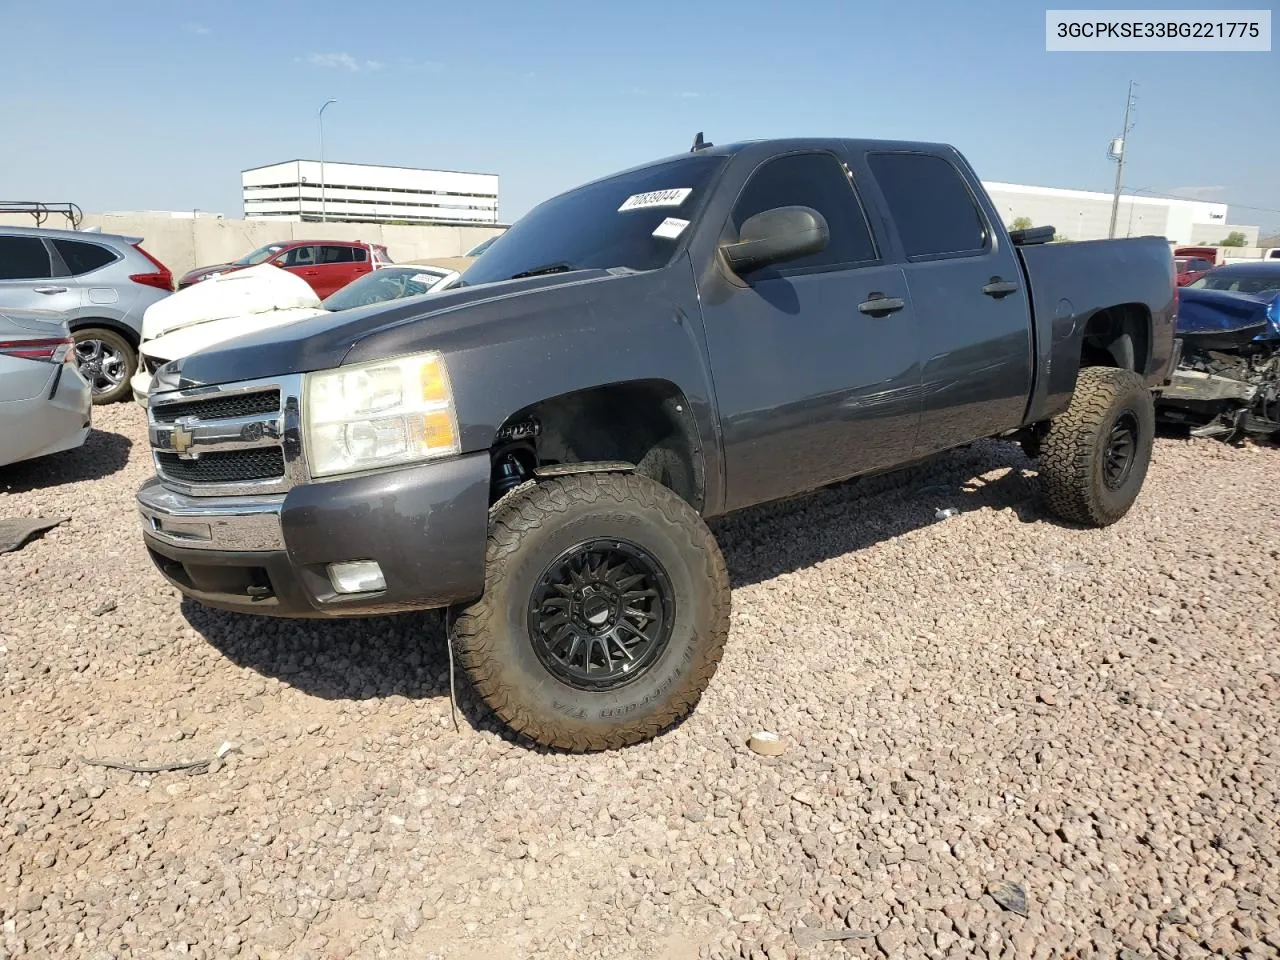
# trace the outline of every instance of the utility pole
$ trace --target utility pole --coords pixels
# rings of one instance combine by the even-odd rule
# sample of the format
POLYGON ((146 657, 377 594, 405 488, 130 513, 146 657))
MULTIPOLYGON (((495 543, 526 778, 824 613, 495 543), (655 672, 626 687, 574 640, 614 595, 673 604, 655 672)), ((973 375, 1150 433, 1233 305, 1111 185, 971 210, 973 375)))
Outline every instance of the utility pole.
POLYGON ((339 102, 335 99, 330 99, 319 109, 320 166, 321 222, 326 222, 326 192, 325 169, 324 133, 323 115, 326 108, 331 104, 339 102))
POLYGON ((1135 101, 1134 90, 1136 83, 1131 81, 1129 87, 1121 137, 1112 141, 1109 150, 1109 155, 1117 164, 1109 231, 1109 238, 1115 238, 1118 209, 1123 180, 1123 172, 1129 134, 1132 128, 1130 120, 1132 107, 1135 101))

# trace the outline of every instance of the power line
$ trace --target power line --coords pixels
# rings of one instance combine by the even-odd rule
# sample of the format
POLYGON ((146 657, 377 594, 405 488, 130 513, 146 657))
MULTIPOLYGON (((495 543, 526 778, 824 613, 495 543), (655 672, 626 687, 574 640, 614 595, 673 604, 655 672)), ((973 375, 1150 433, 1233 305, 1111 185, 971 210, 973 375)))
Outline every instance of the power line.
MULTIPOLYGON (((1222 200, 1207 200, 1202 197, 1190 197, 1166 193, 1162 193, 1152 190, 1143 190, 1142 193, 1155 197, 1166 199, 1174 199, 1192 202, 1213 203, 1255 211, 1280 214, 1280 209, 1264 207, 1222 200)), ((1124 195, 1131 198, 1136 197, 1136 193, 1124 195)))

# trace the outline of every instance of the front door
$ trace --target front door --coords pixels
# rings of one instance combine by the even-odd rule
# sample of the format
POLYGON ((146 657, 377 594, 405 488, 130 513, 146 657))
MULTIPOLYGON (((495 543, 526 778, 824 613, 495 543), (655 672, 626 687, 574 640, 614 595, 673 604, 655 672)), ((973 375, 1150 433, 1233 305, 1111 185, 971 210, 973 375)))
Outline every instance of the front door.
POLYGON ((845 164, 830 152, 803 152, 769 159, 754 171, 734 206, 724 233, 732 239, 749 216, 776 207, 804 204, 826 217, 831 237, 825 250, 738 278, 719 264, 700 292, 723 437, 726 478, 726 510, 772 500, 904 460, 914 444, 920 405, 916 318, 901 268, 885 262, 845 164))
POLYGON ((1029 300, 1015 251, 986 219, 972 189, 949 158, 917 152, 871 152, 865 159, 892 219, 905 259, 904 270, 920 330, 922 377, 922 411, 914 455, 921 457, 1020 426, 1025 415, 1033 379, 1029 300))
POLYGON ((284 269, 302 278, 310 285, 317 296, 323 299, 326 295, 319 284, 321 279, 317 261, 317 247, 309 245, 304 245, 291 248, 276 261, 284 269))

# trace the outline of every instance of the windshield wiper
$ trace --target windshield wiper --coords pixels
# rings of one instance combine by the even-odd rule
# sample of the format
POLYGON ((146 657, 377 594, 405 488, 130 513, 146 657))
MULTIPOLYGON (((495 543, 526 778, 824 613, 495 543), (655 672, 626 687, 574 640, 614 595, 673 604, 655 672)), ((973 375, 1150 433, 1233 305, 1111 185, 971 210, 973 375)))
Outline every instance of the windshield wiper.
POLYGON ((566 262, 557 262, 538 267, 512 275, 509 279, 519 279, 557 273, 568 272, 577 269, 574 265, 566 262))

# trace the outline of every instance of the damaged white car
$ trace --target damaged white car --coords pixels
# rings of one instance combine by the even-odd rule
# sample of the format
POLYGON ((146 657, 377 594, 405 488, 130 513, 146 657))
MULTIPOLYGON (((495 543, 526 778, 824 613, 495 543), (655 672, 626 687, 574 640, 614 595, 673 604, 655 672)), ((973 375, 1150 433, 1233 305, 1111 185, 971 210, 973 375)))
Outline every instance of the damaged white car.
POLYGON ((322 314, 439 291, 453 285, 460 274, 450 266, 412 263, 388 265, 364 275, 321 301, 305 280, 267 263, 214 277, 184 289, 152 305, 144 314, 138 371, 131 381, 134 399, 145 407, 155 372, 166 363, 242 335, 305 320, 322 314))

